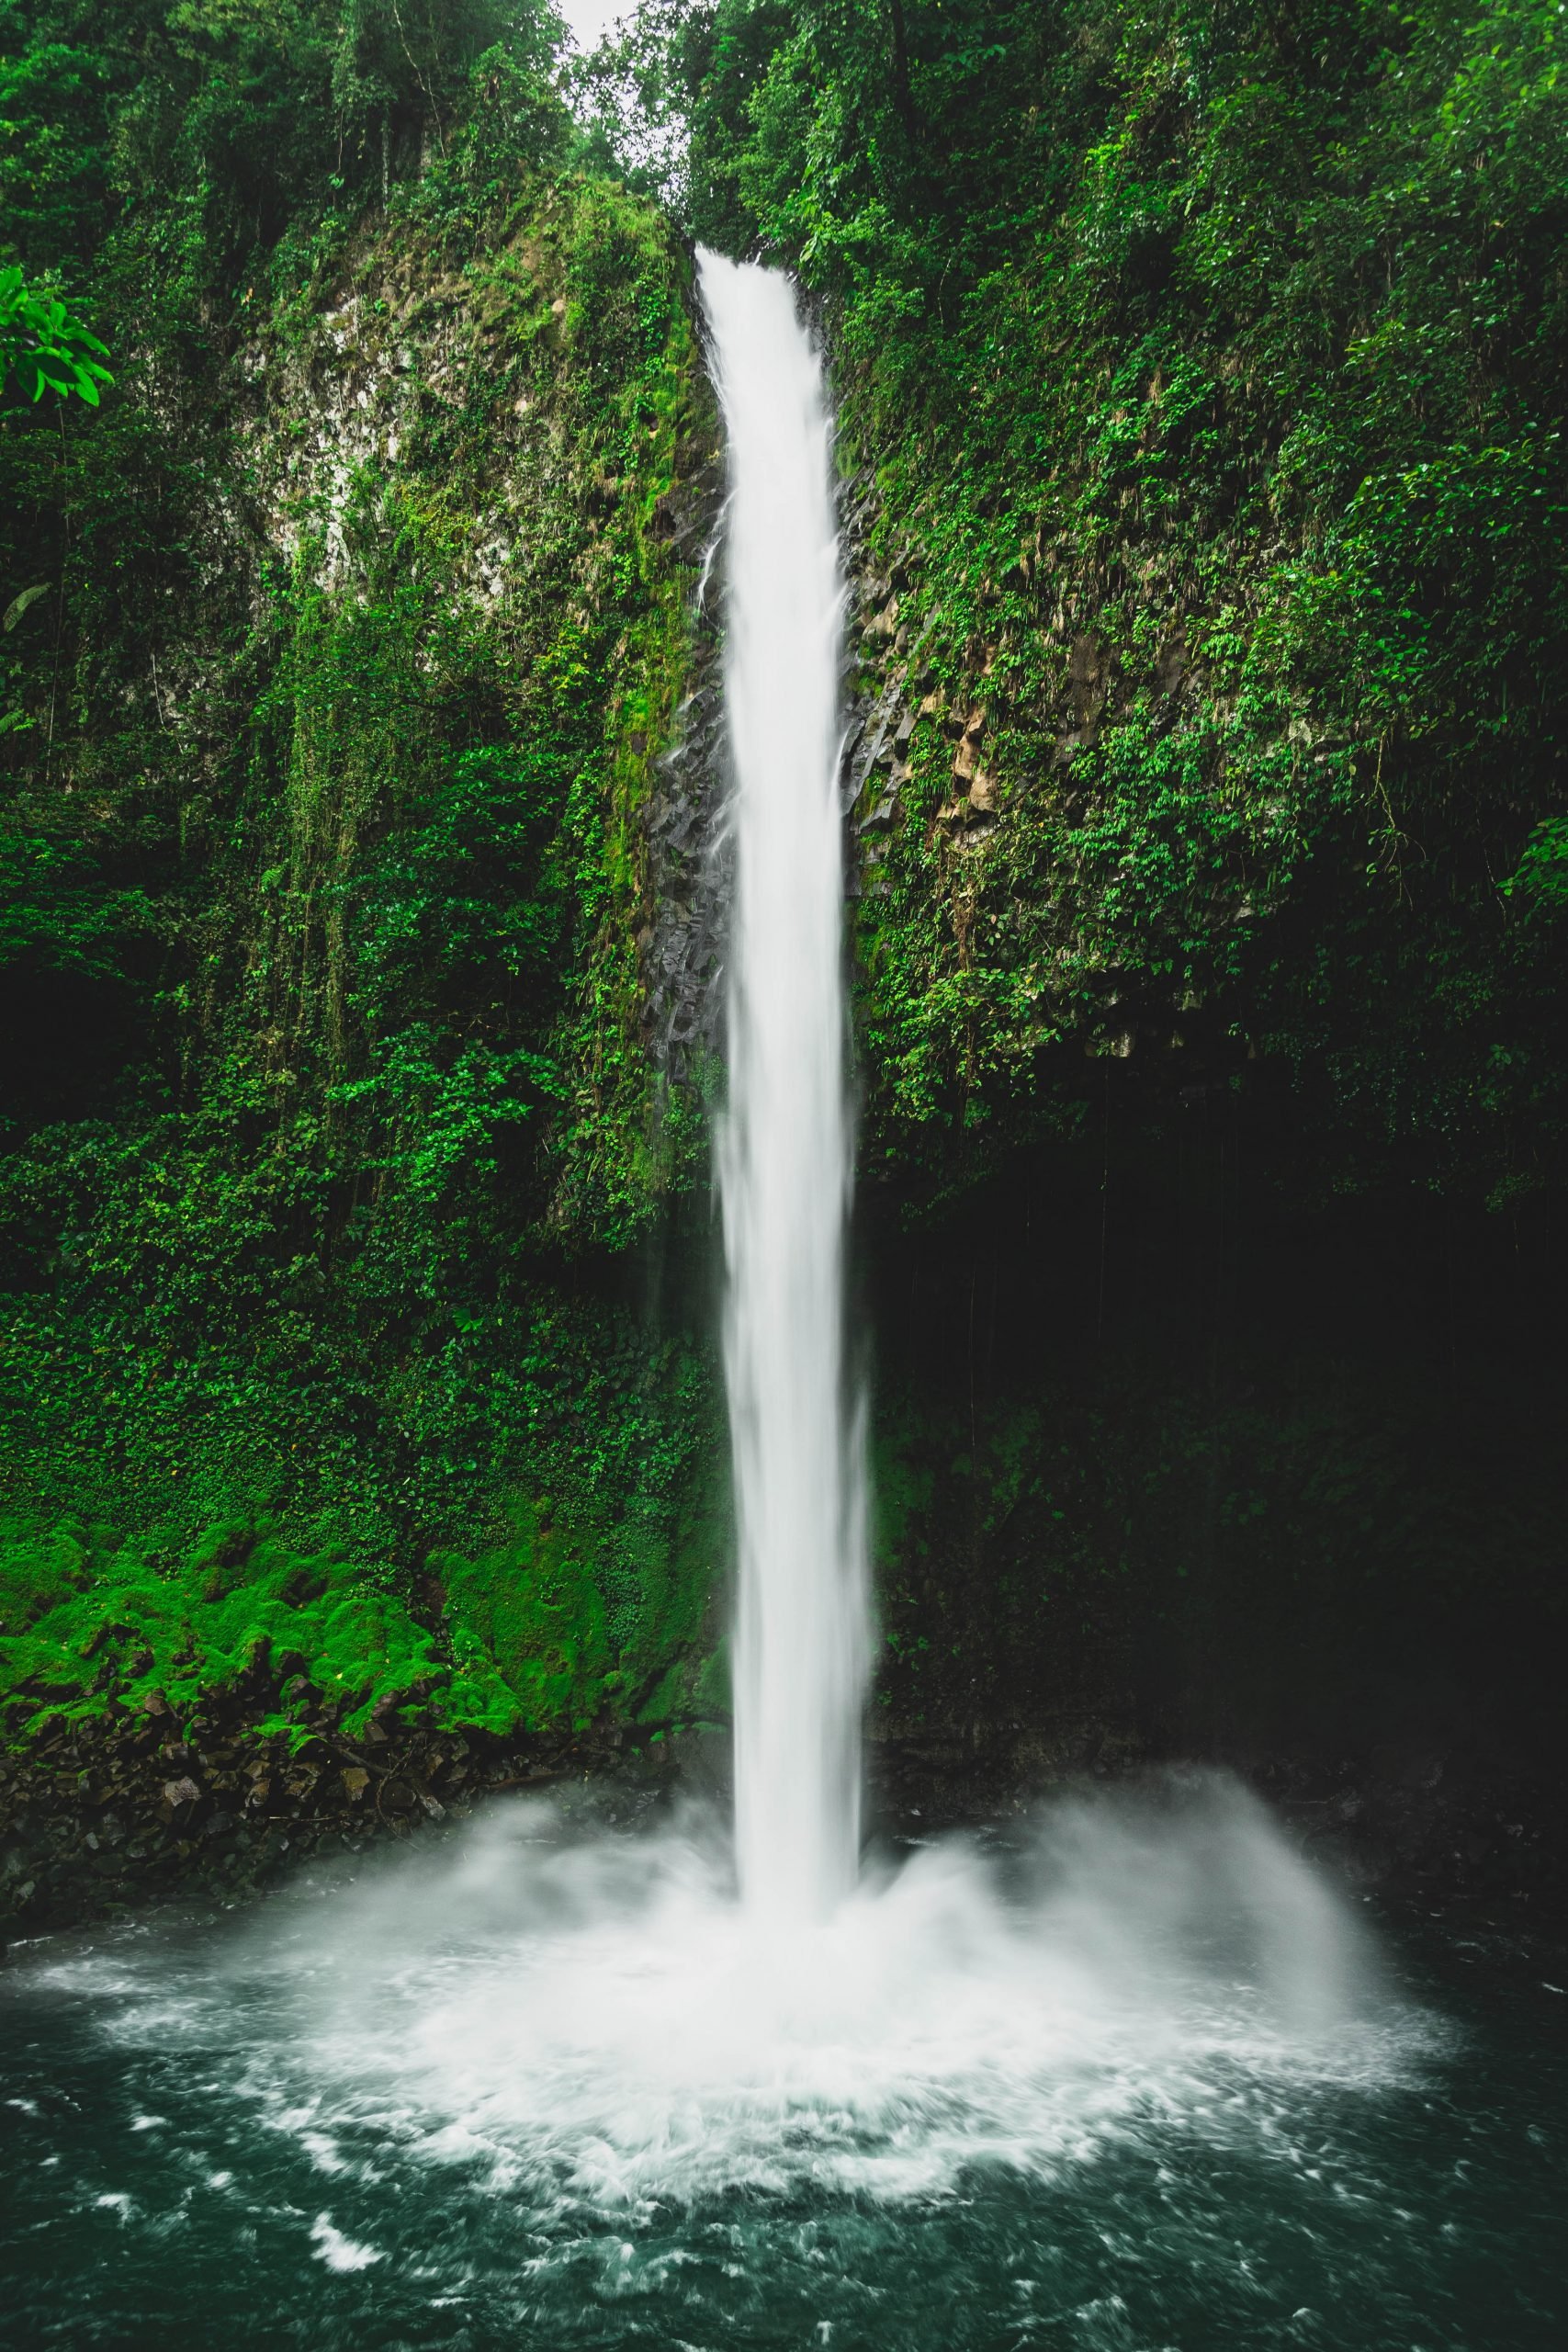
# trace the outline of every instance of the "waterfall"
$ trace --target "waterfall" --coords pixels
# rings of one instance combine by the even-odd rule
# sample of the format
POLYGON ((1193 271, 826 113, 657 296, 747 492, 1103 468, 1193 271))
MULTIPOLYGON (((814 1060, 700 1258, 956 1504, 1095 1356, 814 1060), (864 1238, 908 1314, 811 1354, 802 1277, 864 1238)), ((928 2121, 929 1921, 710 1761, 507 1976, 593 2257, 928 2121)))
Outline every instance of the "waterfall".
POLYGON ((729 1099, 717 1149, 728 1280, 725 1354, 739 1528, 739 1581, 734 1660, 737 1856, 747 1907, 775 1917, 820 1917, 853 1887, 859 1861, 860 1713, 868 1660, 863 1481, 859 1425, 848 1408, 843 1342, 845 1227, 852 1183, 852 1134, 845 1069, 838 685, 843 597, 830 481, 831 434, 821 369, 785 276, 701 253, 700 281, 728 450, 725 684, 732 764, 735 871, 728 1003, 729 1099))

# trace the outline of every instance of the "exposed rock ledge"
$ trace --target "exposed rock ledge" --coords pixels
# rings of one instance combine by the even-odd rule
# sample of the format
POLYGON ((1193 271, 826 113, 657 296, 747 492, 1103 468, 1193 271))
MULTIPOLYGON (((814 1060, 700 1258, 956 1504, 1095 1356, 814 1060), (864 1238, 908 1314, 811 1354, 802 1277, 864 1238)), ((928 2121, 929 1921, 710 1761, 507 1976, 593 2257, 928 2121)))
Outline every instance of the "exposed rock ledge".
POLYGON ((238 1895, 322 1849, 354 1849, 467 1814, 480 1797, 503 1789, 556 1787, 613 1773, 649 1793, 669 1776, 660 1735, 637 1742, 611 1726, 570 1738, 501 1738, 409 1727, 389 1711, 356 1742, 325 1721, 301 1739, 263 1735, 240 1708, 213 1707, 179 1721, 158 1704, 69 1724, 0 1758, 0 1940, 103 1917, 175 1894, 238 1895))
MULTIPOLYGON (((727 1776, 728 1739, 714 1728, 674 1740, 602 1725, 573 1738, 500 1738, 411 1727, 389 1712, 355 1742, 324 1721, 290 1749, 288 1736, 263 1736, 237 1705, 176 1721, 155 1708, 66 1726, 0 1759, 0 1944, 180 1896, 234 1901, 316 1855, 352 1851, 460 1820, 492 1793, 515 1790, 592 1794, 594 1816, 608 1826, 644 1815, 681 1783, 715 1788, 727 1776)), ((1533 1781, 1453 1772, 1434 1757, 1388 1757, 1354 1766, 1270 1756, 1223 1758, 1283 1815, 1303 1842, 1353 1885, 1410 1895, 1507 1901, 1538 1919, 1568 1907, 1568 1853, 1561 1803, 1533 1781)), ((1168 1761, 1080 1733, 978 1746, 968 1739, 883 1742, 871 1755, 873 1817, 895 1838, 955 1823, 1018 1819, 1036 1797, 1130 1779, 1168 1761)))

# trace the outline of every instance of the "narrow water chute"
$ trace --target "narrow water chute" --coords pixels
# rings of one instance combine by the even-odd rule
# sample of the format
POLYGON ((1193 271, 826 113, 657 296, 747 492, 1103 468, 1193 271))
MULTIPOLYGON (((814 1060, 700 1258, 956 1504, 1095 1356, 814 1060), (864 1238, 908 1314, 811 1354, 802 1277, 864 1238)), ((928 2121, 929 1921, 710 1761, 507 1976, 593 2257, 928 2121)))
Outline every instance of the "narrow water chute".
POLYGON ((831 426, 821 366, 785 276, 702 253, 698 267, 728 454, 725 686, 733 778, 734 882, 728 1003, 729 1098, 717 1148, 728 1277, 725 1346, 740 1555, 735 1667, 737 1852, 743 1898, 751 1909, 797 1919, 826 1914, 855 1883, 860 1836, 860 1724, 868 1652, 863 1452, 847 1403, 843 1342, 845 1227, 852 1177, 852 1127, 845 1073, 839 684, 844 597, 831 485, 831 426))

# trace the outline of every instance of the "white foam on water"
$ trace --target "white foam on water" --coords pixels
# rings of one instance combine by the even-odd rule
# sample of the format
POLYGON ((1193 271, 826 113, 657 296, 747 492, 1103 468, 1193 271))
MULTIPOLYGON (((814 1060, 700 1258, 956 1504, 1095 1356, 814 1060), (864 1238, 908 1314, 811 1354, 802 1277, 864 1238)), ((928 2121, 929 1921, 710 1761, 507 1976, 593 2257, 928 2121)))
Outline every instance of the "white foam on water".
POLYGON ((365 2244, 354 2241, 335 2227, 327 2213, 316 2217, 310 2232, 315 2257, 335 2272, 361 2271, 384 2258, 379 2251, 365 2244))
POLYGON ((187 2052, 235 2052, 224 2086, 314 2162, 389 2143, 434 2165, 463 2165, 536 2212, 612 2213, 733 2189, 852 2192, 892 2202, 950 2194, 976 2165, 1052 2178, 1134 2143, 1152 2151, 1184 2136, 1251 2144, 1289 2161, 1303 2089, 1407 2080, 1427 2029, 1387 1995, 1371 1942, 1353 1911, 1236 1783, 1209 1775, 1155 1792, 1057 1804, 1043 1814, 1024 1851, 1004 1862, 955 1837, 872 1871, 830 1917, 784 1928, 737 1901, 721 1833, 696 1821, 660 1837, 570 1838, 538 1799, 502 1802, 435 1848, 376 1858, 325 1899, 301 1886, 219 1938, 184 1943, 58 1962, 49 1973, 62 1989, 106 1994, 105 2019, 119 2039, 187 2052))

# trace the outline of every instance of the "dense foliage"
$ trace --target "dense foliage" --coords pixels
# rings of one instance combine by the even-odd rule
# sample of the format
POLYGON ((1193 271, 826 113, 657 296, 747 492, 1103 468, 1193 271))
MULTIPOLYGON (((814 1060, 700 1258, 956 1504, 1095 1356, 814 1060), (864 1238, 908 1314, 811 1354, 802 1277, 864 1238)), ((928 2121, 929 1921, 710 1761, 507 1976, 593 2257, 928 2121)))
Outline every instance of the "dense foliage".
POLYGON ((112 379, 103 364, 104 346, 73 318, 59 298, 39 294, 28 287, 19 267, 0 268, 0 391, 11 381, 36 401, 51 391, 62 397, 78 396, 95 408, 100 401, 100 387, 112 379))
MULTIPOLYGON (((1340 1379, 1361 1296, 1413 1361, 1439 1349, 1535 1383, 1524 1301, 1556 1295, 1550 1210, 1568 1114, 1563 982, 1568 102, 1556 0, 649 0, 561 92, 557 20, 538 0, 0 0, 0 260, 108 345, 117 380, 96 414, 10 392, 0 410, 6 1183, 4 1372, 19 1558, 6 1614, 26 1706, 97 1704, 114 1679, 57 1660, 113 1600, 116 1688, 296 1650, 334 1681, 355 1608, 385 1608, 382 1675, 501 1675, 449 1705, 530 1719, 691 1713, 724 1545, 711 1364, 660 1283, 702 1157, 703 1103, 650 1055, 643 952, 653 913, 646 811, 694 670, 694 538, 671 538, 671 501, 711 451, 681 235, 787 259, 817 298, 837 378, 857 541, 857 995, 878 1310, 926 1276, 949 1302, 885 1380, 890 1681, 903 1717, 1027 1702, 967 1662, 977 1646, 1038 1661, 1099 1575, 1163 1624, 1178 1584, 1240 1617, 1246 1561, 1294 1592, 1402 1596, 1513 1574, 1544 1608, 1557 1499, 1538 1447, 1506 1471, 1512 1548, 1473 1541, 1463 1573, 1397 1498, 1462 1412, 1421 1363, 1340 1379), (1311 1374, 1282 1373, 1325 1262, 1335 1299, 1311 1374), (217 1554, 255 1563, 254 1611, 212 1569, 217 1554), (1072 1476, 1046 1439, 1077 1399, 1072 1476)), ((1486 1521, 1486 1473, 1467 1454, 1441 1492, 1468 1529, 1486 1521)))
POLYGON ((696 1667, 716 1555, 712 1408, 689 1346, 567 1269, 583 1250, 640 1230, 690 1144, 643 1051, 636 940, 648 887, 638 810, 687 666, 689 571, 660 537, 661 506, 699 391, 680 258, 655 216, 572 165, 569 119, 546 74, 555 27, 543 10, 380 7, 7 10, 8 220, 28 269, 50 268, 115 345, 118 387, 91 425, 12 404, 0 430, 14 628, 4 641, 6 1305, 1 1339, 17 1558, 76 1563, 51 1578, 17 1571, 5 1614, 22 1709, 235 1671, 261 1637, 336 1690, 355 1610, 389 1630, 360 1643, 358 1697, 491 1660, 522 1721, 588 1720, 611 1698, 667 1718, 696 1667), (207 1592, 213 1548, 278 1563, 277 1599, 236 1600, 234 1624, 207 1592), (288 1623, 295 1556, 322 1561, 327 1597, 288 1623), (539 1598, 558 1554, 574 1601, 551 1634, 539 1598), (85 1608, 119 1629, 84 1655, 75 1630, 85 1608), (82 107, 64 167, 62 92, 82 107))
POLYGON ((830 299, 852 447, 877 469, 884 628, 921 719, 862 935, 875 1143, 896 1184, 939 1182, 1032 1128, 1073 1118, 1084 1087, 1058 1047, 1185 1054, 1187 1079, 1229 1083, 1263 1056, 1290 1064, 1321 1188, 1412 1181, 1512 1199, 1542 1187, 1558 1158, 1565 1107, 1555 875, 1564 726, 1568 458, 1562 436, 1568 290, 1568 99, 1561 14, 1551 0, 1345 1, 1280 10, 1213 0, 717 1, 645 14, 642 87, 691 124, 683 200, 697 235, 784 254, 830 299))

